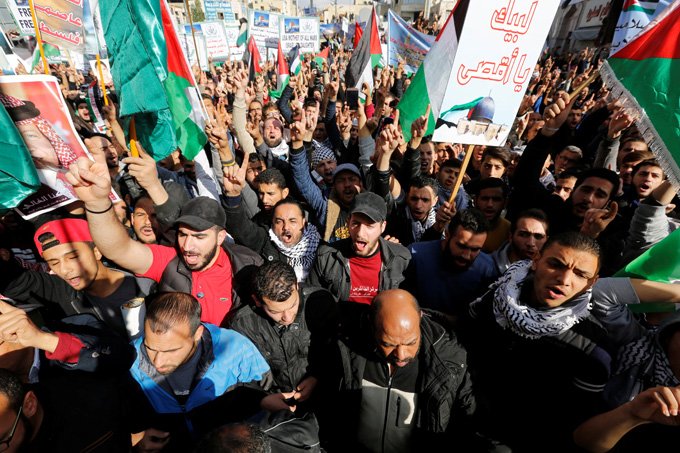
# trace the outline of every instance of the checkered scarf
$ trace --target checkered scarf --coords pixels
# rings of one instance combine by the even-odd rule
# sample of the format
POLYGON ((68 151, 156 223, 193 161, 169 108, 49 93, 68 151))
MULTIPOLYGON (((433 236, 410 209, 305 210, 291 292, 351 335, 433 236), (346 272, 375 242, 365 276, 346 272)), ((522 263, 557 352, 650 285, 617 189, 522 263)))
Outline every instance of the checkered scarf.
POLYGON ((298 281, 301 282, 307 277, 316 257, 317 250, 320 240, 320 235, 315 226, 307 223, 301 239, 295 246, 289 247, 282 243, 270 227, 269 234, 270 238, 280 252, 287 257, 287 261, 289 265, 294 268, 298 281))
MULTIPOLYGON (((60 163, 63 167, 67 168, 77 160, 77 156, 68 144, 63 141, 50 124, 40 115, 36 117, 15 122, 16 125, 21 125, 34 124, 38 129, 48 140, 51 144, 55 152, 60 163)), ((25 105, 25 102, 15 97, 0 93, 0 101, 6 109, 19 107, 25 105)))
MULTIPOLYGON (((531 260, 523 260, 512 264, 508 269, 488 290, 494 292, 493 311, 497 323, 504 329, 508 329, 525 338, 536 339, 547 336, 556 336, 569 330, 576 324, 588 316, 591 304, 592 288, 559 307, 542 310, 535 309, 520 302, 521 287, 530 278, 531 260)), ((481 302, 483 296, 472 303, 470 311, 474 311, 474 305, 481 302)))

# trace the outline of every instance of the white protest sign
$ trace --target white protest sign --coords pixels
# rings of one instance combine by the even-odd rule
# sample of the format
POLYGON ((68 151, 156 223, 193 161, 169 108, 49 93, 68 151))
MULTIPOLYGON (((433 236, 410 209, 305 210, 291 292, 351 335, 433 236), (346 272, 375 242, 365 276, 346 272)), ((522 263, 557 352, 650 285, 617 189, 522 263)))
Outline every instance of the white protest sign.
POLYGON ((241 61, 245 50, 245 45, 239 46, 236 44, 239 36, 240 28, 238 25, 225 25, 225 31, 230 51, 230 61, 241 61))
POLYGON ((467 12, 446 91, 432 141, 495 146, 503 146, 512 125, 560 1, 556 0, 504 0, 506 1, 471 2, 467 12))
POLYGON ((194 45, 194 41, 189 26, 185 26, 189 33, 185 34, 185 27, 181 27, 178 36, 180 45, 187 59, 192 66, 197 63, 196 50, 197 46, 199 53, 198 58, 202 70, 207 71, 209 70, 208 63, 208 56, 206 48, 205 39, 203 35, 199 33, 195 33, 196 46, 194 45))
POLYGON ((319 52, 320 37, 319 26, 319 20, 315 17, 295 17, 285 16, 280 23, 280 35, 282 50, 285 55, 296 45, 300 44, 300 54, 319 52))
POLYGON ((7 0, 7 5, 12 13, 13 17, 19 28, 20 33, 23 35, 28 35, 35 36, 35 30, 30 9, 28 0, 7 0))
POLYGON ((198 24, 203 35, 205 42, 207 54, 215 61, 226 61, 229 57, 229 45, 224 27, 222 22, 215 21, 213 22, 205 22, 198 24))
POLYGON ((275 57, 279 39, 279 24, 281 20, 281 15, 264 11, 254 10, 249 10, 248 35, 253 37, 258 48, 258 50, 262 58, 266 58, 267 55, 271 53, 268 49, 273 49, 273 54, 275 57))

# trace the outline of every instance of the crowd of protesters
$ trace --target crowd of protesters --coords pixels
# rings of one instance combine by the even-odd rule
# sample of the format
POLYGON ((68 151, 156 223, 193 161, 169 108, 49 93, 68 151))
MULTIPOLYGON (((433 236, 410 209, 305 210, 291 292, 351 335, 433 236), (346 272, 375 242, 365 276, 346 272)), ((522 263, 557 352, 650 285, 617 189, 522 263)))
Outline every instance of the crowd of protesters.
MULTIPOLYGON (((680 298, 680 285, 611 276, 675 229, 675 192, 637 127, 635 113, 612 97, 595 73, 603 62, 602 49, 542 53, 504 148, 475 145, 458 194, 451 197, 468 145, 432 142, 426 113, 412 124, 407 142, 399 123, 399 101, 413 78, 402 66, 374 68, 373 84, 360 87, 362 100, 355 110, 346 102, 344 76, 351 54, 342 42, 332 42, 328 60, 305 56, 300 74, 291 76, 279 99, 271 97, 277 83, 275 63, 270 60, 253 80, 243 62, 209 63, 210 71, 193 70, 207 115, 205 152, 222 193, 216 198, 200 192, 194 164, 177 151, 157 163, 143 148, 133 157, 118 118, 114 88, 104 110, 105 132, 97 128, 78 87, 94 78, 61 64, 52 68, 72 109, 74 123, 95 161, 79 158, 65 174, 80 201, 28 221, 9 211, 0 226, 0 421, 0 451, 113 451, 167 452, 364 451, 653 451, 680 438, 680 318, 673 311, 680 298), (668 306, 664 313, 644 313, 650 301, 668 306), (113 188, 124 201, 113 203, 108 195, 113 188), (569 95, 588 80, 587 88, 569 95)), ((415 27, 435 34, 437 28, 420 20, 415 27)))

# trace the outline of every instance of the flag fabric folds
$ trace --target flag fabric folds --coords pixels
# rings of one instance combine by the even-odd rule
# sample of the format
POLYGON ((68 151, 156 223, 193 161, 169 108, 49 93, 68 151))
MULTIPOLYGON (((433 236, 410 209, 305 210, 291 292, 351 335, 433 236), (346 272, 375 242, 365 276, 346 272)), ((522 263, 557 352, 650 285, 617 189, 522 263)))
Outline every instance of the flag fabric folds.
POLYGON ((297 43, 289 52, 287 57, 288 61, 289 71, 291 75, 298 75, 301 69, 300 54, 300 47, 297 43))
POLYGON ((680 115, 680 86, 678 75, 680 71, 680 2, 675 2, 669 6, 639 34, 606 61, 600 71, 602 78, 611 89, 614 98, 621 99, 639 114, 638 127, 649 147, 653 151, 669 178, 676 186, 680 185, 680 136, 678 122, 680 115))
POLYGON ((247 40, 248 33, 248 23, 246 19, 241 17, 240 22, 239 34, 236 42, 236 46, 239 47, 245 44, 246 44, 247 40))
POLYGON ((0 105, 0 147, 2 151, 0 155, 0 214, 19 205, 21 201, 38 190, 41 184, 30 153, 14 123, 4 106, 0 105))
POLYGON ((164 0, 113 0, 100 3, 102 22, 109 53, 112 76, 120 98, 120 117, 134 117, 139 140, 147 151, 158 161, 179 147, 186 159, 193 159, 207 141, 200 120, 200 99, 194 87, 193 76, 183 54, 173 27, 167 5, 164 0))
POLYGON ((285 59, 281 46, 280 41, 278 46, 277 61, 277 86, 276 90, 270 91, 270 96, 276 98, 280 98, 283 91, 288 84, 290 74, 289 73, 288 63, 286 57, 285 59))
POLYGON ((249 75, 249 81, 254 81, 256 74, 260 74, 262 71, 260 64, 261 57, 255 41, 254 37, 251 36, 249 40, 245 51, 243 55, 243 61, 248 65, 249 75))
POLYGON ((431 108, 426 135, 433 134, 436 124, 436 119, 440 117, 441 108, 450 74, 453 68, 453 64, 458 44, 459 33, 456 26, 456 18, 465 16, 467 0, 459 0, 451 12, 437 38, 400 101, 397 108, 400 112, 399 121, 403 131, 404 138, 407 142, 411 137, 411 124, 426 112, 427 106, 431 104, 431 108))
POLYGON ((355 29, 353 41, 353 48, 356 49, 362 36, 363 32, 359 23, 360 22, 355 22, 355 29))
POLYGON ((382 56, 382 50, 378 30, 377 17, 374 7, 367 22, 366 27, 350 59, 345 75, 345 79, 347 87, 355 87, 361 89, 362 83, 367 83, 372 90, 373 84, 373 80, 372 69, 378 65, 382 56))

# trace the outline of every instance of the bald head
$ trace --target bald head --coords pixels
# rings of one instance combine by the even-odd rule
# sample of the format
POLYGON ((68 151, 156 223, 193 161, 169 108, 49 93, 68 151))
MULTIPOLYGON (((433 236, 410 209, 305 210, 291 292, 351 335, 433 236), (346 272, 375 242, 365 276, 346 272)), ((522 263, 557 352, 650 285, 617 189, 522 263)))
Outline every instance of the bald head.
POLYGON ((414 361, 419 350, 421 333, 420 328, 421 312, 416 300, 411 294, 403 290, 396 289, 380 292, 374 300, 372 306, 373 323, 376 341, 379 349, 388 363, 394 366, 403 367, 414 361))

